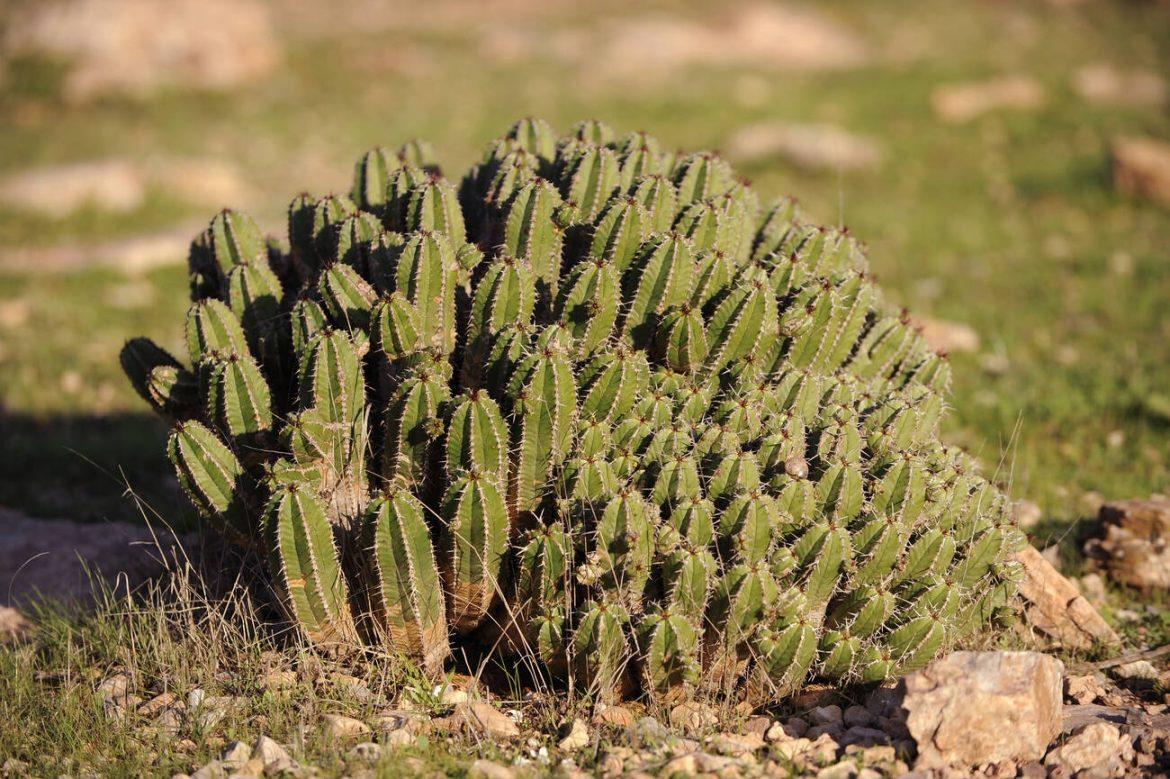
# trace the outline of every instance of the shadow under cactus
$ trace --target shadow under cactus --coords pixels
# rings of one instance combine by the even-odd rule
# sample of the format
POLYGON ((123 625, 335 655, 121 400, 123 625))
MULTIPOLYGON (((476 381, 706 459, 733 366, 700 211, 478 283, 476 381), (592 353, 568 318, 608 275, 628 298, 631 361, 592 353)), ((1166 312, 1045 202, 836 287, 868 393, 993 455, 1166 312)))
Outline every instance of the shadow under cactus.
POLYGON ((16 413, 0 406, 0 505, 36 517, 59 518, 82 522, 109 520, 141 522, 141 515, 134 494, 161 516, 179 533, 196 527, 191 511, 178 490, 171 468, 161 447, 167 427, 150 414, 127 413, 36 416, 16 413))

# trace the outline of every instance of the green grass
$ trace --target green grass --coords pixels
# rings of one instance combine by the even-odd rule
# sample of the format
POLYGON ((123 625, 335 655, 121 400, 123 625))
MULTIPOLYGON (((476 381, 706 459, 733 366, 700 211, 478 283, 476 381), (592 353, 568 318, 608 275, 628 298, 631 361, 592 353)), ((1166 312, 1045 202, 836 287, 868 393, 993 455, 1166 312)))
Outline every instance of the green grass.
MULTIPOLYGON (((945 23, 925 1, 876 11, 858 2, 835 2, 827 12, 859 31, 877 52, 871 65, 844 72, 765 74, 766 101, 745 106, 733 86, 752 71, 729 67, 681 74, 654 87, 590 81, 574 63, 545 59, 494 63, 481 57, 474 27, 350 36, 343 42, 305 37, 289 50, 286 67, 271 80, 230 94, 164 93, 147 102, 112 98, 78 109, 56 97, 60 65, 24 60, 8 74, 0 117, 0 170, 101 156, 165 154, 217 155, 232 161, 264 197, 256 209, 266 225, 279 234, 282 204, 295 190, 345 188, 351 159, 369 145, 421 135, 432 140, 455 170, 515 116, 535 112, 563 127, 579 116, 598 115, 620 128, 651 128, 670 146, 718 146, 742 123, 770 120, 833 122, 879 141, 886 157, 878 171, 805 174, 776 161, 755 162, 746 169, 763 193, 795 193, 821 221, 846 224, 871 246, 873 265, 890 297, 919 313, 970 323, 983 337, 981 354, 956 356, 953 406, 946 434, 1011 479, 1015 495, 1039 501, 1047 515, 1068 523, 1082 517, 1084 492, 1115 498, 1164 490, 1170 482, 1166 437, 1170 424, 1170 321, 1164 314, 1170 275, 1164 272, 1170 227, 1167 211, 1117 196, 1108 181, 1108 141, 1115 133, 1170 133, 1165 112, 1088 106, 1070 91, 1069 76, 1087 60, 1166 71, 1170 21, 1145 4, 1093 4, 1081 10, 968 3, 949 9, 945 23), (930 111, 930 93, 936 85, 1006 73, 1031 74, 1047 88, 1047 103, 1038 111, 996 112, 959 126, 939 122, 930 111), (919 31, 925 53, 904 60, 884 53, 900 26, 919 31)), ((27 306, 25 321, 0 329, 0 423, 14 432, 0 441, 0 459, 12 477, 0 481, 0 505, 84 518, 129 516, 120 485, 106 475, 123 467, 138 489, 161 496, 168 477, 158 450, 163 431, 137 419, 142 407, 117 374, 115 355, 123 337, 143 332, 172 345, 180 337, 184 274, 179 264, 138 280, 107 269, 50 274, 0 272, 0 303, 27 306), (117 303, 119 285, 142 282, 154 290, 149 302, 117 303), (126 424, 103 424, 109 414, 122 414, 126 424)), ((3 245, 25 246, 143 234, 190 216, 180 204, 155 191, 136 214, 115 217, 88 210, 57 224, 0 211, 3 245)), ((575 20, 545 15, 538 24, 553 31, 575 20)))
MULTIPOLYGON (((296 191, 346 189, 352 160, 368 146, 425 136, 439 149, 450 171, 462 168, 518 115, 539 114, 562 128, 584 115, 601 117, 619 129, 650 129, 669 147, 721 146, 737 127, 757 121, 830 122, 876 140, 885 162, 873 171, 807 173, 770 159, 742 166, 764 195, 794 194, 823 223, 844 223, 870 246, 872 264, 887 295, 913 312, 971 324, 982 337, 980 353, 958 355, 946 438, 970 449, 1020 497, 1038 501, 1046 518, 1034 534, 1038 547, 1063 538, 1072 565, 1096 496, 1113 499, 1170 491, 1170 211, 1117 195, 1109 182, 1109 141, 1119 133, 1170 137, 1167 110, 1089 106, 1069 88, 1075 68, 1093 61, 1170 73, 1170 17, 1156 3, 1102 2, 1079 4, 960 2, 941 13, 931 0, 883 4, 836 0, 819 7, 871 43, 872 63, 840 72, 755 72, 743 66, 684 71, 656 86, 591 79, 590 68, 546 56, 512 62, 484 58, 475 24, 419 32, 355 33, 333 40, 299 30, 279 74, 226 95, 167 91, 147 100, 108 98, 82 107, 61 99, 62 64, 30 60, 10 63, 0 88, 0 172, 107 157, 217 157, 233 163, 257 198, 254 211, 266 228, 280 234, 283 207, 296 191), (943 123, 932 114, 929 97, 937 85, 1006 74, 1030 74, 1046 87, 1046 103, 1035 111, 997 111, 960 126, 943 123), (762 102, 741 97, 745 77, 766 95, 762 102)), ((28 272, 5 267, 5 249, 105 242, 170 228, 196 216, 178 200, 154 189, 132 214, 112 215, 90 208, 61 221, 2 208, 0 216, 0 504, 38 516, 138 520, 127 486, 181 527, 190 521, 162 451, 165 433, 120 376, 116 355, 125 337, 144 333, 179 353, 187 283, 181 263, 142 274, 94 267, 28 272)), ((47 620, 39 647, 0 652, 0 724, 0 753, 26 760, 43 752, 62 755, 58 773, 132 766, 147 774, 189 769, 211 753, 179 754, 141 741, 132 728, 99 727, 94 718, 91 669, 128 661, 126 623, 54 617, 47 620), (39 681, 36 673, 72 669, 63 683, 39 681)), ((1170 639, 1161 601, 1112 590, 1107 615, 1136 608, 1142 617, 1118 622, 1131 641, 1156 644, 1170 639)), ((258 702, 252 712, 288 735, 319 710, 306 691, 304 700, 258 702)), ((583 11, 547 11, 526 22, 550 34, 575 25, 594 26, 604 10, 632 13, 618 4, 583 11)), ((188 669, 187 684, 214 682, 219 663, 188 669)), ((147 674, 163 680, 179 657, 159 654, 147 674)), ((254 738, 254 726, 232 720, 225 735, 254 738)), ((315 748, 310 739, 305 756, 336 761, 315 748)), ((458 759, 436 770, 463 770, 458 759)), ((238 657, 224 667, 252 667, 238 657)), ((188 641, 211 640, 197 630, 188 641)))

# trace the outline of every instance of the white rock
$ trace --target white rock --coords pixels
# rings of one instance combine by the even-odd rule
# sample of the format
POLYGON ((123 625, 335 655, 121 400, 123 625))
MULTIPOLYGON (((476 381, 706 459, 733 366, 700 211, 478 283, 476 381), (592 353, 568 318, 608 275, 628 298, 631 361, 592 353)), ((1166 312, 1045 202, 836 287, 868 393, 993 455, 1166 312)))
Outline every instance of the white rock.
POLYGON ((1040 635, 1043 645, 1085 650, 1097 645, 1114 645, 1120 643, 1119 637, 1087 600, 1081 596, 1073 584, 1057 570, 1046 557, 1029 545, 1012 557, 1023 565, 1024 575, 1019 586, 1019 593, 1024 601, 1025 624, 1040 635))
POLYGON ((348 755, 349 759, 367 762, 375 762, 380 759, 383 750, 379 744, 372 742, 364 742, 356 745, 349 751, 348 755))
POLYGON ((265 5, 255 0, 132 0, 61 0, 30 4, 28 12, 16 16, 9 26, 6 44, 11 51, 60 57, 72 62, 65 81, 66 97, 83 101, 107 92, 144 94, 164 85, 219 89, 253 81, 273 71, 279 60, 279 50, 265 5))
POLYGON ((477 759, 472 765, 468 773, 470 779, 511 779, 515 776, 515 772, 509 767, 484 759, 477 759))
POLYGON ((265 735, 260 735, 252 749, 252 757, 260 759, 266 771, 272 772, 274 766, 291 763, 291 759, 284 747, 273 739, 265 735))
POLYGON ((323 723, 326 733, 334 738, 342 740, 350 739, 370 733, 370 727, 360 720, 343 715, 333 714, 326 714, 323 719, 323 723))
POLYGON ((41 213, 58 219, 88 205, 92 205, 104 211, 121 212, 133 211, 143 203, 145 192, 145 177, 135 165, 127 161, 113 159, 31 169, 9 175, 0 182, 0 199, 11 207, 41 213))
MULTIPOLYGON (((1050 752, 1044 760, 1045 764, 1051 766, 1061 766, 1074 774, 1103 767, 1117 757, 1119 749, 1120 733, 1116 726, 1102 721, 1085 727, 1050 752)), ((1111 775, 1111 771, 1102 775, 1111 775)))
POLYGON ((908 713, 906 724, 918 747, 918 768, 941 767, 951 763, 971 765, 1017 759, 1038 761, 1061 728, 1063 664, 1049 656, 1032 652, 956 652, 905 678, 903 706, 908 713))
POLYGON ((566 736, 559 741, 558 745, 561 750, 566 751, 573 751, 586 747, 590 742, 590 734, 588 728, 583 720, 575 718, 572 723, 569 731, 566 736))
POLYGON ((882 149, 875 140, 856 134, 838 126, 826 124, 798 124, 774 122, 749 125, 739 129, 727 140, 726 149, 729 156, 735 159, 748 162, 774 157, 780 158, 797 167, 810 170, 849 171, 873 169, 881 163, 883 156, 882 149))
POLYGON ((1167 101, 1168 92, 1165 80, 1157 72, 1140 69, 1120 69, 1107 63, 1096 63, 1081 67, 1075 73, 1072 79, 1073 88, 1080 97, 1093 104, 1135 107, 1156 107, 1164 105, 1167 101))
POLYGON ((943 352, 951 354, 975 352, 979 350, 981 341, 979 335, 971 326, 964 323, 926 317, 915 317, 912 321, 920 330, 928 345, 936 352, 943 352))
POLYGON ((1045 100, 1044 90, 1038 81, 1028 76, 1012 75, 981 82, 944 85, 935 89, 931 97, 934 112, 944 120, 958 123, 968 121, 989 112, 1004 109, 1022 110, 1039 108, 1045 100))
POLYGON ((251 759, 253 750, 245 743, 241 741, 234 741, 225 748, 220 756, 220 762, 230 769, 238 768, 251 759))

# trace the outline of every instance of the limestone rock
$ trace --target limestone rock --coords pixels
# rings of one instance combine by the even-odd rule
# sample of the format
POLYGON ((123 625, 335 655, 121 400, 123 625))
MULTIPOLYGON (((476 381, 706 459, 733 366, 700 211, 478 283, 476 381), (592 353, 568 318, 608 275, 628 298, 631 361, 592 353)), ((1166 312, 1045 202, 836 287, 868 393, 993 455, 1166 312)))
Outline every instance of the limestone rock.
POLYGON ((110 92, 142 95, 165 86, 222 89, 257 80, 274 70, 279 60, 279 48, 264 3, 253 0, 58 0, 29 4, 29 11, 16 17, 9 26, 4 47, 12 53, 33 53, 72 61, 64 85, 66 97, 80 102, 110 92))
POLYGON ((904 708, 907 713, 906 724, 918 747, 918 768, 940 767, 953 763, 969 765, 1014 759, 1039 760, 1061 727, 1063 663, 1053 658, 1036 652, 955 652, 904 678, 904 708))
POLYGON ((254 745, 251 754, 252 758, 260 760, 266 772, 275 773, 278 769, 292 764, 291 757, 282 745, 266 735, 260 735, 254 745))
POLYGON ((1114 772, 1106 767, 1110 763, 1116 761, 1116 768, 1121 769, 1119 744, 1121 735, 1117 727, 1106 722, 1098 722, 1085 727, 1048 754, 1044 761, 1050 767, 1063 767, 1073 774, 1092 771, 1094 776, 1108 776, 1114 772))
POLYGON ((0 183, 0 199, 8 205, 21 210, 38 212, 54 218, 62 218, 87 205, 106 211, 127 212, 138 208, 144 200, 146 184, 144 176, 137 166, 125 160, 112 159, 30 169, 7 176, 0 183))
MULTIPOLYGON (((1145 589, 1170 589, 1170 498, 1155 497, 1145 500, 1137 499, 1104 504, 1098 515, 1099 535, 1085 543, 1085 554, 1099 563, 1115 581, 1128 586, 1145 589)), ((1170 205, 1170 144, 1164 147, 1166 178, 1164 182, 1166 202, 1170 205)))
POLYGON ((1072 80, 1073 89, 1081 98, 1093 104, 1132 107, 1157 107, 1167 103, 1168 93, 1165 80, 1157 72, 1140 69, 1121 69, 1105 63, 1096 63, 1081 67, 1075 73, 1072 80))
POLYGON ((627 708, 620 706, 608 706, 596 712, 593 717, 593 724, 596 726, 607 726, 619 728, 630 728, 636 721, 632 712, 627 708))
POLYGON ((1040 108, 1045 99, 1044 89, 1036 79, 1023 75, 1010 75, 982 82, 945 85, 936 89, 931 97, 935 114, 946 121, 957 123, 967 122, 989 112, 1005 109, 1024 110, 1040 108))
POLYGON ((874 169, 879 165, 883 156, 881 147, 872 139, 852 133, 841 127, 825 124, 795 124, 779 122, 748 125, 737 130, 727 141, 727 152, 730 157, 747 162, 777 157, 799 168, 816 171, 849 171, 874 169))
POLYGON ((1019 585, 1019 593, 1025 602, 1025 618, 1027 625, 1043 637, 1043 644, 1071 649, 1088 649, 1098 644, 1112 645, 1120 643, 1119 637, 1070 581, 1056 570, 1048 560, 1031 545, 1013 556, 1024 566, 1024 577, 1019 585))
POLYGON ((515 774, 512 768, 484 759, 478 759, 472 765, 468 773, 469 779, 511 779, 515 774))
POLYGON ((590 734, 585 722, 580 719, 574 719, 566 735, 559 741, 558 746, 561 750, 571 752, 582 748, 586 746, 590 743, 590 734))
POLYGON ((912 321, 920 330, 931 349, 938 352, 951 354, 977 352, 980 347, 981 341, 977 332, 968 324, 926 317, 916 317, 912 321))
POLYGON ((473 733, 492 738, 516 738, 520 733, 517 724, 505 714, 489 703, 479 700, 471 700, 457 705, 450 719, 453 724, 473 733))
POLYGON ((350 739, 370 733, 370 727, 360 720, 348 716, 333 714, 328 714, 322 719, 327 734, 336 739, 341 740, 350 739))
POLYGON ((688 701, 674 706, 670 712, 670 721, 672 725, 689 733, 696 732, 715 725, 718 720, 717 714, 712 707, 697 701, 688 701))

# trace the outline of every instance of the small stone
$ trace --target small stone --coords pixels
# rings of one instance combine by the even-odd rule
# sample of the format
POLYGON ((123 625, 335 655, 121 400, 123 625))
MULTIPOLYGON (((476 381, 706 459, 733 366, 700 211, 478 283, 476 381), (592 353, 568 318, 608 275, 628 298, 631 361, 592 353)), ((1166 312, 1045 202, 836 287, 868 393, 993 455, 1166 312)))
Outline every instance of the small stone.
POLYGON ((88 101, 105 94, 146 95, 159 88, 192 89, 222 89, 253 84, 276 69, 280 61, 280 46, 268 5, 256 0, 170 0, 163 4, 142 0, 75 0, 64 3, 33 3, 26 12, 12 15, 9 39, 17 51, 69 62, 61 83, 65 98, 74 102, 88 101))
POLYGON ((666 741, 671 738, 671 732, 653 717, 646 716, 638 719, 633 728, 638 738, 645 741, 656 742, 666 741))
POLYGON ((363 742, 354 746, 347 754, 347 759, 365 762, 376 762, 381 758, 382 752, 382 748, 379 744, 372 742, 363 742))
POLYGON ((805 736, 809 729, 809 725, 807 721, 799 717, 789 717, 784 721, 783 728, 785 732, 791 737, 796 738, 800 738, 805 736))
POLYGON ((220 761, 224 766, 234 769, 239 767, 251 759, 253 751, 251 747, 242 741, 234 741, 220 754, 220 761))
POLYGON ((856 779, 882 779, 882 773, 871 768, 862 768, 856 775, 856 779))
POLYGON ((0 181, 0 199, 11 206, 40 212, 55 218, 62 218, 87 205, 92 205, 106 211, 117 212, 133 211, 142 204, 145 194, 145 180, 140 170, 131 162, 123 160, 101 160, 54 167, 37 168, 10 175, 0 181))
POLYGON ((191 775, 191 779, 226 779, 228 772, 224 765, 219 761, 211 761, 198 769, 191 775))
POLYGON ((1096 63, 1081 67, 1075 73, 1072 80, 1073 89, 1082 98, 1088 102, 1100 105, 1116 105, 1130 107, 1157 107, 1165 104, 1169 95, 1164 79, 1157 73, 1151 70, 1133 69, 1124 70, 1106 63, 1096 63))
MULTIPOLYGON (((1122 137, 1114 140, 1112 149, 1114 187, 1125 194, 1154 201, 1170 207, 1170 144, 1149 137, 1122 137)), ((1156 586, 1166 589, 1168 575, 1166 557, 1170 557, 1170 550, 1162 555, 1156 586)), ((1133 562, 1126 567, 1138 568, 1138 562, 1133 562)), ((1131 575, 1141 579, 1139 572, 1135 570, 1131 575)), ((1160 510, 1164 515, 1166 510, 1163 506, 1160 510)))
POLYGON ((887 717, 900 709, 902 702, 902 693, 899 688, 891 684, 880 686, 872 690, 866 700, 865 706, 876 717, 887 717))
POLYGON ((1026 500, 1019 500, 1012 504, 1013 516, 1019 528, 1026 531, 1030 530, 1036 527, 1041 520, 1043 515, 1039 505, 1032 501, 1026 500))
POLYGON ((815 708, 809 712, 809 717, 814 724, 822 726, 841 726, 844 722, 841 707, 835 704, 829 704, 831 705, 821 706, 815 708))
POLYGON ((709 741, 709 745, 720 754, 730 756, 741 756, 745 754, 750 754, 765 747, 765 740, 757 734, 753 733, 738 734, 729 732, 725 732, 712 737, 709 741))
POLYGON ((606 726, 625 729, 632 726, 635 721, 635 717, 627 708, 620 706, 609 706, 596 712, 593 717, 593 724, 596 726, 606 726))
POLYGON ((762 739, 765 738, 768 730, 773 724, 773 720, 769 717, 761 715, 750 716, 745 722, 743 729, 745 733, 757 735, 762 739))
POLYGON ((843 711, 843 721, 845 725, 850 727, 859 726, 869 726, 874 722, 875 716, 866 707, 858 705, 851 705, 843 711))
POLYGON ((265 673, 259 680, 262 687, 267 690, 280 690, 295 686, 297 682, 297 676, 294 671, 288 670, 275 669, 265 673))
MULTIPOLYGON (((32 631, 32 624, 17 610, 8 606, 0 606, 0 645, 18 643, 28 638, 32 631)), ((4 321, 8 312, 15 310, 12 304, 6 301, 0 304, 0 324, 8 324, 4 321)))
POLYGON ((1090 573, 1083 576, 1077 581, 1077 585, 1082 595, 1089 603, 1098 608, 1106 604, 1107 600, 1107 592, 1105 582, 1102 576, 1097 573, 1090 573))
POLYGON ((833 739, 835 741, 839 740, 844 734, 844 728, 839 725, 815 725, 810 728, 805 735, 806 738, 815 739, 819 738, 823 735, 833 739))
POLYGON ((1159 679, 1159 670, 1147 660, 1138 660, 1119 665, 1112 669, 1112 674, 1119 679, 1129 681, 1146 681, 1153 682, 1159 679))
POLYGON ((791 478, 800 480, 808 478, 809 469, 807 461, 801 456, 794 454, 787 458, 784 463, 785 474, 791 478))
POLYGON ((706 774, 718 774, 730 770, 735 770, 738 764, 737 760, 725 756, 706 753, 696 753, 694 755, 696 766, 699 772, 706 774))
POLYGON ((769 727, 765 734, 766 741, 770 742, 774 742, 787 739, 791 737, 786 731, 784 725, 778 722, 773 722, 769 727))
POLYGON ((482 759, 477 759, 472 765, 468 773, 469 779, 511 779, 516 775, 512 768, 488 760, 482 759))
POLYGON ((602 776, 607 777, 613 777, 620 776, 624 770, 624 761, 620 756, 610 752, 605 755, 597 765, 602 776))
POLYGON ((449 684, 437 685, 432 692, 440 704, 446 706, 452 706, 467 702, 469 698, 467 690, 457 688, 449 684))
POLYGON ((1032 110, 1040 107, 1045 99, 1044 89, 1038 81, 1026 75, 1012 75, 981 82, 946 85, 938 88, 931 95, 932 108, 939 117, 949 122, 960 123, 969 121, 989 112, 1006 109, 1017 110, 1032 110))
POLYGON ((891 740, 889 734, 875 728, 863 726, 854 726, 843 733, 838 740, 841 744, 847 745, 856 744, 867 746, 889 744, 891 740))
POLYGON ((930 348, 936 352, 950 354, 975 352, 979 350, 981 341, 977 332, 967 324, 939 319, 924 317, 913 318, 913 324, 918 327, 930 348))
POLYGON ((865 763, 870 765, 881 764, 891 764, 895 762, 897 758, 896 751, 893 746, 886 745, 863 747, 859 753, 862 757, 865 763))
POLYGON ((370 729, 368 725, 360 720, 347 716, 335 714, 326 714, 323 719, 323 724, 326 732, 330 737, 340 740, 346 740, 370 733, 370 729))
POLYGON ((1117 756, 1120 737, 1120 733, 1114 725, 1102 721, 1087 726, 1050 752, 1044 761, 1045 765, 1052 767, 1063 767, 1073 774, 1083 771, 1087 771, 1101 767, 1117 756))
POLYGON ((265 769, 263 761, 256 757, 252 757, 242 765, 229 774, 229 779, 242 779, 245 777, 260 777, 264 775, 265 769))
POLYGON ((863 171, 878 167, 883 159, 883 151, 877 141, 835 125, 822 123, 802 124, 783 122, 768 122, 741 127, 725 143, 730 158, 748 162, 773 158, 779 158, 798 168, 815 171, 863 171))
POLYGON ((695 754, 684 754, 670 760, 662 769, 662 776, 666 777, 681 776, 694 776, 699 773, 699 769, 697 760, 695 754))
POLYGON ((816 775, 817 779, 854 779, 858 773, 857 765, 851 760, 844 760, 834 765, 828 766, 819 770, 816 775))
POLYGON ((513 720, 489 703, 479 700, 473 700, 456 705, 452 718, 461 723, 465 729, 493 738, 514 738, 520 735, 519 729, 513 720))
POLYGON ((1066 696, 1077 704, 1091 704, 1105 694, 1105 690, 1099 678, 1095 675, 1081 675, 1077 676, 1069 676, 1066 680, 1066 696))
POLYGON ((573 721, 567 734, 559 741, 558 746, 562 751, 575 751, 588 745, 591 741, 589 730, 585 722, 580 719, 575 718, 573 721))
POLYGON ((288 753, 282 745, 266 735, 260 735, 252 748, 252 756, 261 760, 265 770, 271 773, 274 766, 292 762, 288 753))
POLYGON ((1026 625, 1043 635, 1045 644, 1073 649, 1089 649, 1097 645, 1115 645, 1120 643, 1119 637, 1087 600, 1080 595, 1070 581, 1065 577, 1031 545, 1013 555, 1013 559, 1021 563, 1024 570, 1024 576, 1019 585, 1019 593, 1025 602, 1024 614, 1026 625))
POLYGON ((918 747, 917 768, 941 767, 954 762, 969 765, 1013 759, 1034 760, 1040 758, 1061 728, 1062 702, 1062 664, 1054 658, 1034 652, 955 652, 904 678, 904 707, 908 713, 907 725, 918 747))
POLYGON ((670 723, 686 732, 696 732, 714 726, 718 721, 718 716, 714 709, 710 706, 697 701, 688 701, 672 708, 670 712, 670 723))
POLYGON ((363 681, 351 675, 340 673, 334 673, 329 678, 330 683, 338 689, 346 693, 355 700, 362 703, 371 703, 379 701, 380 697, 373 693, 363 681))

